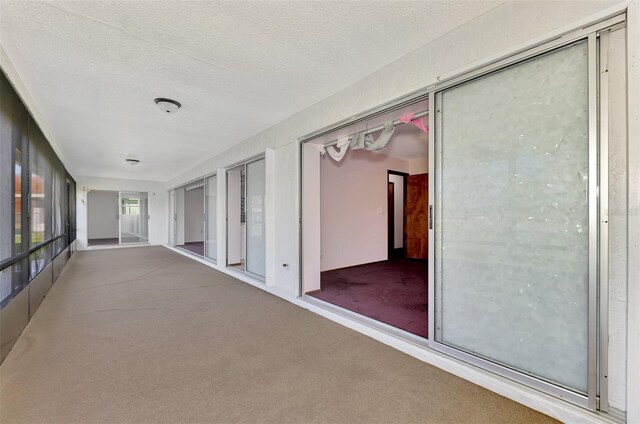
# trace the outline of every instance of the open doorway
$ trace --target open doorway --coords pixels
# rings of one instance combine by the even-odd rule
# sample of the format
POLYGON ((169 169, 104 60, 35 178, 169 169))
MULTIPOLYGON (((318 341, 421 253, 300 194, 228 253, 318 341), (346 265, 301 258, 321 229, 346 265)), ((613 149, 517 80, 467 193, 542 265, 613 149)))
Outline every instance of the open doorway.
POLYGON ((174 199, 175 203, 175 246, 184 249, 201 256, 204 256, 205 225, 205 183, 203 178, 186 185, 175 189, 174 199))
POLYGON ((428 336, 428 272, 427 263, 428 241, 428 134, 423 118, 426 114, 426 102, 382 116, 303 145, 303 226, 304 294, 424 338, 428 336), (362 134, 369 137, 365 143, 375 148, 354 148, 354 139, 363 138, 362 134), (386 137, 387 144, 382 147, 373 144, 386 137), (319 231, 314 230, 314 219, 319 225, 319 231), (340 150, 339 142, 350 147, 340 150), (316 200, 312 198, 315 189, 319 193, 316 200))
POLYGON ((87 196, 87 228, 88 246, 107 245, 115 245, 119 244, 119 191, 90 190, 87 196))
POLYGON ((124 244, 148 243, 149 202, 148 192, 127 192, 96 190, 89 190, 87 197, 87 246, 104 246, 124 244))
POLYGON ((406 194, 406 184, 409 174, 397 171, 389 170, 387 183, 388 191, 387 205, 388 251, 389 258, 393 258, 404 257, 406 242, 406 218, 405 214, 406 208, 405 204, 406 194))

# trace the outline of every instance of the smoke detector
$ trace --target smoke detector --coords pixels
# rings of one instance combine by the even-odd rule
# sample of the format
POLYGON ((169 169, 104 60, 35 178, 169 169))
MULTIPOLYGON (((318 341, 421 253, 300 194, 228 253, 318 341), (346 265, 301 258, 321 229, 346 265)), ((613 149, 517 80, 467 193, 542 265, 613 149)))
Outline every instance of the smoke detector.
POLYGON ((126 162, 133 166, 134 165, 138 165, 136 164, 140 163, 140 160, 131 158, 129 158, 125 159, 126 162))
POLYGON ((167 114, 172 114, 177 112, 181 106, 181 104, 174 100, 166 98, 157 98, 153 100, 157 104, 161 111, 165 112, 167 114))

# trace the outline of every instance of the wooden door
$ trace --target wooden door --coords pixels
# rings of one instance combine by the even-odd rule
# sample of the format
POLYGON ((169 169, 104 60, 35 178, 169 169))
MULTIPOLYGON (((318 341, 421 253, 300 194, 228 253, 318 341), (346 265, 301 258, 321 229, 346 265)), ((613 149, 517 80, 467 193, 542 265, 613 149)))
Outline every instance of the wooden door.
POLYGON ((428 174, 419 174, 407 176, 407 191, 405 203, 406 224, 405 228, 406 246, 406 257, 416 259, 427 259, 428 251, 428 174))

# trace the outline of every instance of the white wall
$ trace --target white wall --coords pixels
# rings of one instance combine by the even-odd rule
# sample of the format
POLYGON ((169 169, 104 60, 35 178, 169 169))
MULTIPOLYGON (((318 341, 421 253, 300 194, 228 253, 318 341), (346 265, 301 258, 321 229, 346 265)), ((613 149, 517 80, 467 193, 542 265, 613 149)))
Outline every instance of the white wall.
POLYGON ((227 210, 226 214, 228 222, 227 241, 227 264, 236 264, 241 263, 242 257, 242 241, 241 206, 240 200, 241 198, 241 168, 234 168, 227 171, 227 210))
MULTIPOLYGON (((396 249, 404 247, 404 177, 399 175, 393 175, 389 175, 389 182, 394 183, 394 248, 396 249)), ((411 161, 409 161, 409 170, 411 165, 411 161)))
POLYGON ((87 248, 88 225, 87 227, 87 196, 88 190, 100 190, 149 192, 149 244, 163 244, 168 242, 168 194, 165 183, 135 180, 113 179, 78 176, 76 180, 77 194, 77 240, 78 250, 83 250, 87 248))
POLYGON ((201 187, 185 191, 185 218, 184 222, 185 228, 185 242, 199 242, 204 241, 204 188, 201 187))
POLYGON ((88 239, 119 238, 119 192, 93 190, 88 193, 87 199, 88 239))
POLYGON ((321 181, 321 271, 336 269, 361 264, 385 260, 388 256, 387 206, 388 170, 409 172, 409 162, 362 150, 350 151, 340 162, 336 162, 327 155, 322 156, 320 167, 321 181))
MULTIPOLYGON (((369 76, 340 91, 324 100, 303 110, 286 120, 240 143, 227 151, 192 168, 171 180, 167 186, 175 186, 270 149, 277 151, 296 142, 298 137, 376 106, 389 100, 425 87, 446 76, 530 46, 549 37, 550 33, 577 27, 580 21, 617 3, 616 1, 579 1, 565 2, 555 1, 541 2, 509 1, 502 5, 394 62, 372 72, 369 76)), ((298 215, 298 197, 290 191, 289 185, 281 187, 273 181, 297 181, 299 171, 290 165, 290 157, 285 154, 274 156, 273 166, 279 173, 268 174, 267 184, 273 184, 272 196, 278 199, 277 210, 298 215)), ((297 295, 299 280, 297 273, 271 273, 278 279, 276 283, 291 295, 297 295)), ((274 238, 295 240, 298 230, 297 220, 274 225, 274 238)), ((299 265, 297 248, 292 248, 272 259, 271 267, 278 267, 278 262, 299 265)), ((635 348, 634 355, 638 355, 639 326, 634 323, 629 330, 634 336, 628 345, 635 348)), ((628 374, 634 380, 633 393, 640 393, 637 376, 631 368, 628 374)), ((426 168, 413 164, 412 174, 426 172, 426 168)), ((638 53, 638 43, 633 39, 630 43, 633 55, 638 53)), ((629 201, 637 205, 637 190, 633 190, 629 201)), ((267 225, 276 220, 279 213, 273 216, 267 215, 267 225)), ((634 288, 632 299, 637 302, 639 291, 634 288)), ((637 94, 633 94, 632 104, 638 106, 637 94)), ((634 417, 640 418, 640 409, 636 407, 634 417)), ((629 317, 638 316, 630 310, 629 317)), ((636 22, 638 21, 637 2, 636 6, 636 22)), ((637 176, 636 170, 630 177, 637 176)), ((637 133, 637 123, 633 127, 637 133)))

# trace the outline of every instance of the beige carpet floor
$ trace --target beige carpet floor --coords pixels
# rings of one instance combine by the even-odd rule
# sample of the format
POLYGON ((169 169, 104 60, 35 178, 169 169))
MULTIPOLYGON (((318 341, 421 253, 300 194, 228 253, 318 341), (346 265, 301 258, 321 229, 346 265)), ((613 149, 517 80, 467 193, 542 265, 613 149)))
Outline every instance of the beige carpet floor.
POLYGON ((77 252, 0 368, 0 422, 5 423, 256 423, 540 423, 553 422, 550 418, 447 373, 231 277, 159 246, 77 252))

